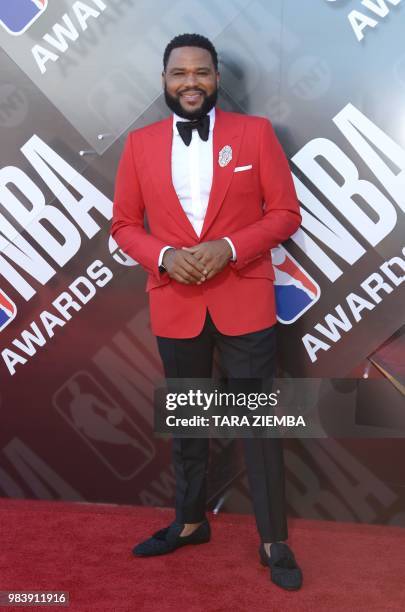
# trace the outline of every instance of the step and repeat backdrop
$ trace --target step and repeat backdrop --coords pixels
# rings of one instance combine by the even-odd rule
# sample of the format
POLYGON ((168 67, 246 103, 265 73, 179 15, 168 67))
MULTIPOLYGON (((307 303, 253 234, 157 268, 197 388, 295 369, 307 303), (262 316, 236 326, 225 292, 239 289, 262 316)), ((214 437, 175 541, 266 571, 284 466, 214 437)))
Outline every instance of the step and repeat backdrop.
MULTIPOLYGON (((121 251, 109 235, 116 169, 128 131, 168 116, 161 88, 162 55, 167 42, 178 33, 197 32, 210 37, 219 52, 221 83, 219 104, 223 109, 269 117, 287 154, 302 209, 303 224, 290 240, 273 251, 279 324, 280 371, 285 377, 348 378, 340 393, 351 393, 356 425, 352 438, 285 440, 289 510, 295 516, 405 525, 403 456, 405 427, 397 406, 405 407, 405 291, 405 52, 402 44, 405 10, 402 0, 251 0, 172 0, 16 0, 0 3, 0 480, 0 496, 137 504, 172 505, 174 490, 170 439, 153 435, 153 388, 163 375, 155 341, 150 331, 145 271, 121 251), (386 386, 359 384, 369 378, 388 381, 386 386), (386 438, 375 439, 383 428, 386 438)), ((238 441, 211 440, 210 505, 248 512, 251 506, 238 441)), ((346 418, 336 405, 336 420, 346 418)))

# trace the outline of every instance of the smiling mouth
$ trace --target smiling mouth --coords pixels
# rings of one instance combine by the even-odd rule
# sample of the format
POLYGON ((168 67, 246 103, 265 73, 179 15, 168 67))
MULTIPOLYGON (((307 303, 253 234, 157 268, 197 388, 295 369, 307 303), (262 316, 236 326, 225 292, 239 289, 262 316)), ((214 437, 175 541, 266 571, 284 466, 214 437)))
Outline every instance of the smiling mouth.
POLYGON ((194 102, 199 100, 202 95, 202 93, 200 92, 186 92, 182 94, 181 93, 181 97, 188 102, 194 102))

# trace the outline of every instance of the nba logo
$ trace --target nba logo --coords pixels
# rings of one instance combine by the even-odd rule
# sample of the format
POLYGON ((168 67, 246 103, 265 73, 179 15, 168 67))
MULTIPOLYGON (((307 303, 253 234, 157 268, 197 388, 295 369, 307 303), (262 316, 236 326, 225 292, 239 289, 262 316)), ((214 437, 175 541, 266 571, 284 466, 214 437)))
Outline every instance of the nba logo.
POLYGON ((6 29, 9 34, 16 36, 23 34, 46 9, 48 4, 48 0, 0 0, 0 24, 6 29))
POLYGON ((124 480, 131 479, 148 465, 152 461, 155 454, 155 447, 149 438, 115 400, 97 381, 88 371, 79 371, 70 378, 64 384, 54 395, 53 402, 57 410, 64 419, 98 457, 114 474, 118 478, 124 480))
POLYGON ((314 281, 302 267, 282 246, 272 249, 272 261, 275 274, 274 288, 276 297, 277 317, 280 322, 284 324, 289 324, 293 323, 305 313, 319 298, 321 293, 319 285, 314 281))
POLYGON ((17 309, 14 303, 8 298, 4 292, 0 288, 0 332, 14 319, 17 313, 17 309))

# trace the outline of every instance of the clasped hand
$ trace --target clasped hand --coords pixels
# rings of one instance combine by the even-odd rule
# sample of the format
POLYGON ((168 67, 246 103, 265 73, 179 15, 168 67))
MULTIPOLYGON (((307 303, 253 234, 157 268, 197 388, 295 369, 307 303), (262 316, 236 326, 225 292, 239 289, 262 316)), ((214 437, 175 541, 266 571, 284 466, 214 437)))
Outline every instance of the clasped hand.
POLYGON ((224 239, 220 239, 201 243, 192 247, 183 247, 180 249, 169 249, 164 254, 162 262, 170 277, 179 282, 186 284, 200 284, 212 278, 225 267, 232 257, 232 250, 228 242, 224 239))

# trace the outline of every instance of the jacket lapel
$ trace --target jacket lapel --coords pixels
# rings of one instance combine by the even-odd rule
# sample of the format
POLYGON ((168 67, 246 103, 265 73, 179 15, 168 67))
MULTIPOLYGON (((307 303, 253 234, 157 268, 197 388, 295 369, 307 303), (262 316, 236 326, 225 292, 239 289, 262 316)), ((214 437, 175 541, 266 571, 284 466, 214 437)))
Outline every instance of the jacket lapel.
POLYGON ((196 242, 198 237, 183 208, 179 200, 172 181, 171 159, 173 132, 173 115, 156 125, 156 129, 155 138, 151 139, 151 147, 149 151, 150 158, 148 162, 149 168, 153 169, 152 174, 155 185, 161 197, 160 201, 166 208, 173 220, 196 242))
POLYGON ((213 180, 208 204, 203 226, 199 240, 201 241, 214 221, 220 209, 232 179, 234 170, 238 156, 242 138, 243 126, 237 121, 235 121, 235 115, 221 111, 217 106, 213 134, 213 180), (222 149, 227 145, 231 147, 232 151, 232 160, 222 168, 219 163, 219 156, 222 149))

